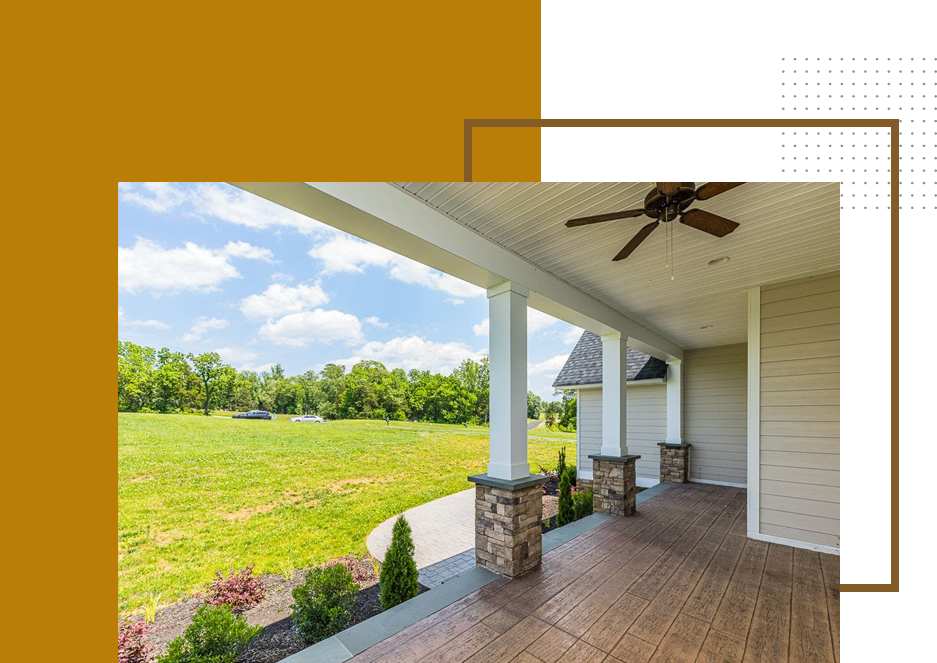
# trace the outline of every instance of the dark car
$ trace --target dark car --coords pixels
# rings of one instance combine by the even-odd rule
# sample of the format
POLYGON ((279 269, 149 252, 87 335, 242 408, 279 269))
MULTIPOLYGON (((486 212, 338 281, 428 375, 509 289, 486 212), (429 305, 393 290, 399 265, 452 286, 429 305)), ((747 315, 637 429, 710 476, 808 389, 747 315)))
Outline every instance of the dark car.
POLYGON ((246 419, 262 419, 271 420, 273 417, 271 413, 266 411, 257 410, 253 410, 246 413, 242 413, 233 415, 233 418, 246 419))

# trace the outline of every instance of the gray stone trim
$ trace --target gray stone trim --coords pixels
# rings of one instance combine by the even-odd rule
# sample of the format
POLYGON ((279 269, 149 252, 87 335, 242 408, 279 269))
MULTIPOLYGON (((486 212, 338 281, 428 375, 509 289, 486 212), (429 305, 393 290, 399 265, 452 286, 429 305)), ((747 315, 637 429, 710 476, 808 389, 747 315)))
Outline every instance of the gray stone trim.
POLYGON ((444 584, 368 619, 284 659, 284 663, 342 663, 381 641, 397 633, 493 581, 500 576, 477 566, 450 579, 444 584))
POLYGON ((513 491, 530 487, 546 482, 549 478, 544 475, 531 475, 526 478, 515 480, 509 480, 492 477, 486 474, 470 475, 467 480, 478 485, 513 491))
POLYGON ((632 463, 642 457, 639 455, 613 456, 599 454, 592 454, 587 457, 594 460, 608 461, 613 462, 632 463))
POLYGON ((557 529, 551 530, 542 536, 542 545, 544 554, 564 544, 586 532, 604 523, 614 517, 608 514, 591 514, 557 529))
POLYGON ((665 443, 658 443, 658 447, 673 448, 678 448, 683 449, 690 448, 692 445, 688 443, 674 444, 663 442, 665 443))
POLYGON ((660 483, 636 494, 636 503, 641 504, 656 496, 674 486, 676 484, 668 483, 660 483))

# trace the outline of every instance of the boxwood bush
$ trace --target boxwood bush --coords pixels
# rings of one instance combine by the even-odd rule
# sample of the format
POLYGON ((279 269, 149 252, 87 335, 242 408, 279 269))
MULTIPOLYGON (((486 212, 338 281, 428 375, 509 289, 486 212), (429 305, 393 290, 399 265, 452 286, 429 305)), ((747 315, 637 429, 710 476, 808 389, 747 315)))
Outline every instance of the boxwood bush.
POLYGON ((329 566, 314 568, 307 573, 305 582, 292 590, 292 595, 295 602, 291 607, 293 621, 303 637, 309 642, 316 642, 335 634, 345 628, 351 618, 351 610, 355 604, 356 595, 361 587, 355 582, 351 573, 343 563, 329 566))
POLYGON ((213 605, 203 604, 197 610, 190 624, 183 634, 169 643, 167 654, 157 657, 158 663, 234 663, 252 639, 262 631, 263 627, 249 625, 243 616, 234 614, 230 605, 213 605))

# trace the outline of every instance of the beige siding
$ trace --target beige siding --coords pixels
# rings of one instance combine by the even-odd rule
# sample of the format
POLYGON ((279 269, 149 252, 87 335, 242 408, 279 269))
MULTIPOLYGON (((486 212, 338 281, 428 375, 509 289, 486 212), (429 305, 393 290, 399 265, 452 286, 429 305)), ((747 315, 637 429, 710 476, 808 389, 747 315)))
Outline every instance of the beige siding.
POLYGON ((747 344, 732 345, 689 350, 685 352, 683 366, 683 441, 691 444, 689 478, 694 479, 742 484, 747 484, 747 344))
MULTIPOLYGON (((641 458, 636 463, 637 477, 655 481, 659 481, 659 449, 657 444, 664 441, 666 436, 666 384, 652 384, 628 387, 627 420, 628 447, 629 453, 639 454, 641 458)), ((580 469, 592 473, 592 462, 587 455, 599 453, 601 446, 602 389, 588 389, 579 391, 578 449, 580 469)))
POLYGON ((761 294, 761 324, 760 501, 761 533, 839 548, 839 274, 829 274, 763 287, 761 294))
POLYGON ((579 390, 578 405, 579 411, 577 423, 577 439, 578 471, 586 471, 591 477, 592 467, 592 461, 587 455, 599 453, 601 446, 602 414, 602 392, 600 388, 596 389, 579 390))

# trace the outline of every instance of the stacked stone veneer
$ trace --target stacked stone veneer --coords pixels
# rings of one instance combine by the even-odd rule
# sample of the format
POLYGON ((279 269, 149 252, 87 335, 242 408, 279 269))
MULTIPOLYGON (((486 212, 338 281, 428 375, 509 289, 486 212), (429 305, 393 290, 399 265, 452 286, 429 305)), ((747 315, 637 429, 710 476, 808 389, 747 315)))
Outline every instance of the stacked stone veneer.
POLYGON ((599 456, 590 456, 593 461, 593 508, 595 513, 605 513, 618 516, 633 515, 636 510, 636 483, 635 462, 640 456, 634 455, 621 457, 599 456))
POLYGON ((660 482, 682 483, 686 483, 688 478, 689 454, 690 444, 673 444, 659 443, 660 453, 660 482))
POLYGON ((542 490, 540 482, 532 486, 516 489, 508 489, 476 484, 475 545, 477 564, 496 573, 511 577, 519 576, 539 566, 542 555, 542 490))

